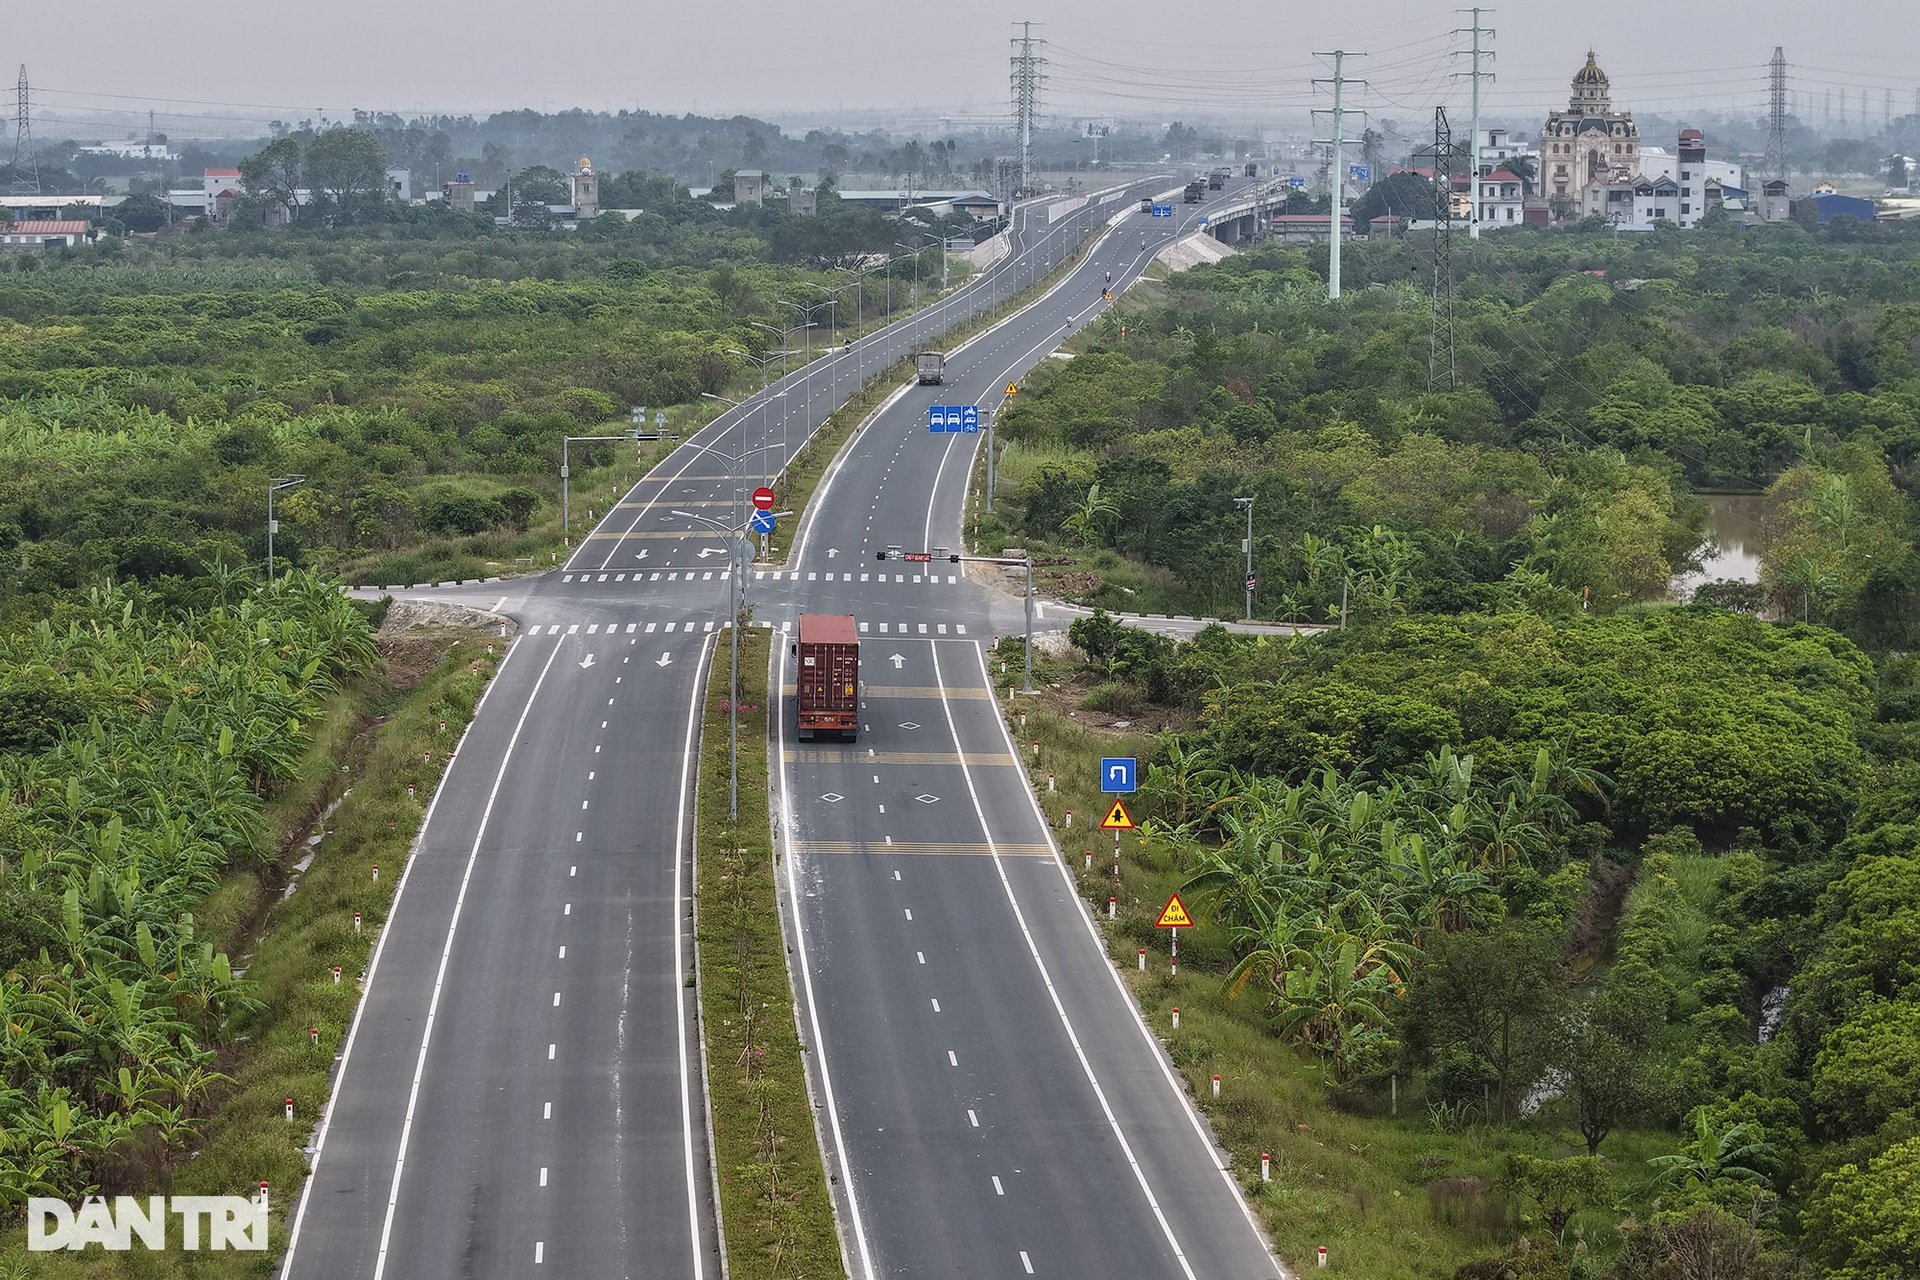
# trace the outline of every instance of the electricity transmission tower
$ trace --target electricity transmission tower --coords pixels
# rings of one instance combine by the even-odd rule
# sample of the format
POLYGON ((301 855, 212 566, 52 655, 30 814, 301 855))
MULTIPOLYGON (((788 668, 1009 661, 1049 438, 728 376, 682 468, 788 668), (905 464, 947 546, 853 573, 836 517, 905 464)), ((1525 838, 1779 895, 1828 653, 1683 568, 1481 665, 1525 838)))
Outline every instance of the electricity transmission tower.
MULTIPOLYGON (((1454 284, 1451 262, 1452 212, 1452 179, 1458 150, 1453 142, 1450 127, 1444 107, 1436 108, 1433 159, 1436 188, 1435 227, 1433 245, 1433 273, 1430 321, 1430 342, 1427 388, 1430 393, 1440 389, 1440 363, 1443 343, 1447 389, 1457 389, 1453 316, 1454 284)), ((1469 172, 1478 170, 1475 162, 1469 172)), ((1477 181, 1470 186, 1477 191, 1477 181)))
POLYGON ((1044 48, 1046 42, 1031 35, 1032 22, 1021 22, 1021 34, 1012 39, 1012 91, 1019 150, 1020 191, 1024 195, 1034 189, 1033 160, 1033 135, 1038 115, 1041 86, 1045 79, 1043 68, 1047 60, 1037 51, 1044 48))
POLYGON ((1471 102, 1470 137, 1465 152, 1470 188, 1473 194, 1468 217, 1469 238, 1478 239, 1480 234, 1480 201, 1478 197, 1481 83, 1483 78, 1491 80, 1494 74, 1482 70, 1482 58, 1490 62, 1495 57, 1491 49, 1483 49, 1481 38, 1494 36, 1494 30, 1480 26, 1480 16, 1493 10, 1477 7, 1462 11, 1471 15, 1473 26, 1465 29, 1455 29, 1454 35, 1470 34, 1472 38, 1471 50, 1472 70, 1467 74, 1472 81, 1471 102))
POLYGON ((1766 162, 1769 175, 1776 178, 1785 178, 1786 172, 1787 66, 1782 46, 1775 46, 1769 68, 1769 131, 1766 162))
POLYGON ((12 193, 39 195, 41 190, 31 126, 31 93, 26 67, 22 64, 19 70, 16 104, 16 135, 12 164, 12 193))
POLYGON ((1349 55, 1343 49, 1327 53, 1316 53, 1316 57, 1333 58, 1333 76, 1328 79, 1314 79, 1314 85, 1331 84, 1333 88, 1333 104, 1331 112, 1331 136, 1326 139, 1315 139, 1314 144, 1331 146, 1329 272, 1329 300, 1336 300, 1340 297, 1341 279, 1340 272, 1341 228, 1340 223, 1344 201, 1346 174, 1343 155, 1345 145, 1343 91, 1346 84, 1365 84, 1365 80, 1354 80, 1343 75, 1343 65, 1345 56, 1365 57, 1364 53, 1349 55))

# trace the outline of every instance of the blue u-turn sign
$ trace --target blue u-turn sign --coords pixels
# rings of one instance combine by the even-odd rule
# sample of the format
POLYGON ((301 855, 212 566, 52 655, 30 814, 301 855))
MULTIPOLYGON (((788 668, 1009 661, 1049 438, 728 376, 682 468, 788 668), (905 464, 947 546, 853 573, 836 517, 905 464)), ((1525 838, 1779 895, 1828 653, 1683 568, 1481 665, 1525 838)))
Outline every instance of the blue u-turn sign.
POLYGON ((1101 791, 1108 793, 1133 793, 1136 789, 1136 776, 1137 762, 1135 758, 1102 758, 1101 763, 1101 791))

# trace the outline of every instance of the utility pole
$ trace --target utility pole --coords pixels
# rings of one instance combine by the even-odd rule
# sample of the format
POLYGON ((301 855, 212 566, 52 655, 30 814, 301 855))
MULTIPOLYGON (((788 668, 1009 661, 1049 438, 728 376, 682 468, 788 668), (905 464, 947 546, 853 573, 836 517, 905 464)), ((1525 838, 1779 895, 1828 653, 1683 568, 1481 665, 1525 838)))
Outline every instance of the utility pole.
POLYGON ((1462 11, 1471 15, 1473 25, 1466 29, 1456 29, 1455 34, 1471 34, 1472 81, 1471 98, 1470 140, 1467 152, 1472 197, 1467 230, 1471 239, 1478 239, 1480 235, 1479 163, 1481 83, 1483 78, 1492 79, 1492 72, 1483 72, 1481 64, 1483 56, 1490 62, 1494 55, 1491 50, 1482 49, 1481 36, 1494 36, 1494 30, 1480 26, 1480 16, 1493 10, 1478 7, 1462 11))
POLYGON ((1246 512, 1246 536, 1243 542, 1243 549, 1245 553, 1245 598, 1244 621, 1252 621, 1253 599, 1256 580, 1254 576, 1253 561, 1253 537, 1252 526, 1254 497, 1236 497, 1233 501, 1246 512))
POLYGON ((1775 46, 1769 68, 1770 97, 1769 132, 1766 161, 1769 176, 1783 179, 1786 175, 1785 143, 1787 110, 1787 66, 1782 46, 1775 46))
POLYGON ((1344 120, 1343 89, 1348 82, 1364 85, 1365 81, 1350 81, 1342 72, 1346 50, 1338 50, 1328 53, 1316 53, 1316 57, 1332 57, 1334 74, 1330 79, 1315 79, 1314 84, 1332 84, 1334 97, 1331 115, 1332 137, 1315 141, 1318 145, 1331 145, 1329 285, 1328 299, 1337 300, 1340 296, 1340 278, 1341 218, 1344 201, 1344 120))
POLYGON ((17 83, 16 106, 16 137, 12 163, 13 174, 12 193, 37 195, 42 194, 31 127, 31 91, 26 67, 21 63, 17 83))
POLYGON ((1018 139, 1020 194, 1031 194, 1034 187, 1033 166, 1033 137, 1039 106, 1040 89, 1045 77, 1041 69, 1046 61, 1037 51, 1045 46, 1045 41, 1034 38, 1031 33, 1032 21, 1019 23, 1021 34, 1013 38, 1012 87, 1016 134, 1018 139))
MULTIPOLYGON (((1430 343, 1427 389, 1430 393, 1440 388, 1439 367, 1440 349, 1444 334, 1448 390, 1458 387, 1454 355, 1453 278, 1451 269, 1452 201, 1452 176, 1456 152, 1445 110, 1441 107, 1435 111, 1434 166, 1438 188, 1433 247, 1433 275, 1430 317, 1430 343)), ((1472 184, 1477 195, 1477 174, 1472 184)))

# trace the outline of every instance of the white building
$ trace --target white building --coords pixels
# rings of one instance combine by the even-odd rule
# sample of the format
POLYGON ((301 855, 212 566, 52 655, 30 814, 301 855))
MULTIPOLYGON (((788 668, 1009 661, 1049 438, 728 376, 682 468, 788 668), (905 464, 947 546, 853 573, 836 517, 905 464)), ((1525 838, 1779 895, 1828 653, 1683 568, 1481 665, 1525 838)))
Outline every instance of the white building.
POLYGON ((155 162, 174 162, 179 156, 165 144, 128 142, 85 145, 78 148, 77 155, 147 160, 155 162))
POLYGON ((1515 226, 1522 224, 1527 185, 1519 175, 1508 169, 1501 167, 1481 172, 1475 180, 1475 196, 1478 206, 1478 219, 1484 228, 1515 226))

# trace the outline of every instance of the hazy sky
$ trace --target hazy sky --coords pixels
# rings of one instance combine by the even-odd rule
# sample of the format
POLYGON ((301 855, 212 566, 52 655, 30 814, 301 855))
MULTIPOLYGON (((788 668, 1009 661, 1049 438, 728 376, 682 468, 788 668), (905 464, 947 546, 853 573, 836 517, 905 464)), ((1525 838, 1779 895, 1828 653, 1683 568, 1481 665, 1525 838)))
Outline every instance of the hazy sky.
MULTIPOLYGON (((577 106, 713 114, 748 112, 803 123, 837 111, 883 111, 899 126, 1006 115, 1011 23, 1030 18, 1050 45, 1046 102, 1055 119, 1163 119, 1246 114, 1281 126, 1328 98, 1308 81, 1329 74, 1312 52, 1340 47, 1371 56, 1349 60, 1349 73, 1371 79, 1350 101, 1406 122, 1467 101, 1455 28, 1471 21, 1461 10, 1408 3, 1285 5, 1268 0, 1219 0, 1202 6, 1153 0, 1037 0, 1018 10, 954 3, 591 0, 549 5, 486 0, 333 0, 325 6, 95 0, 82 8, 18 4, 0 26, 0 62, 8 82, 27 63, 40 136, 81 136, 93 110, 155 111, 157 128, 183 135, 233 129, 207 117, 237 116, 262 133, 267 120, 363 109, 476 111, 577 106)), ((1785 46, 1803 115, 1840 95, 1856 121, 1863 89, 1870 119, 1879 121, 1890 89, 1896 116, 1915 111, 1920 23, 1913 0, 1854 0, 1840 7, 1766 0, 1543 4, 1537 0, 1488 12, 1498 80, 1486 90, 1489 108, 1532 119, 1567 98, 1567 82, 1594 43, 1622 108, 1667 114, 1762 110, 1765 64, 1775 44, 1785 46)))

